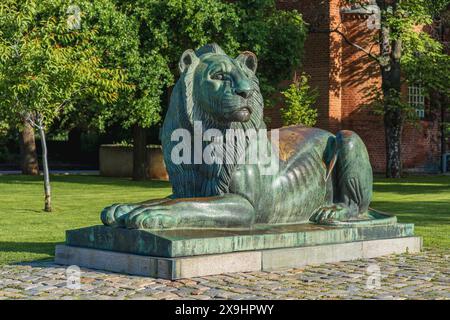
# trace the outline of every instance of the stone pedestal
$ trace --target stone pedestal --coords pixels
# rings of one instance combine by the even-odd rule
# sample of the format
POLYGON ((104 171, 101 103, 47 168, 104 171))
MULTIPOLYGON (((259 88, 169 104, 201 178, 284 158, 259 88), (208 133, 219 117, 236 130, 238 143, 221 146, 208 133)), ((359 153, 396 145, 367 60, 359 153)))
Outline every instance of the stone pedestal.
POLYGON ((422 244, 421 238, 413 236, 413 224, 398 224, 383 226, 345 227, 320 226, 313 224, 270 226, 265 225, 257 226, 251 230, 176 230, 158 231, 134 230, 97 226, 67 231, 65 245, 56 246, 55 263, 71 265, 131 274, 171 279, 194 277, 223 273, 268 270, 298 267, 310 264, 316 264, 375 257, 392 253, 419 252, 422 244))

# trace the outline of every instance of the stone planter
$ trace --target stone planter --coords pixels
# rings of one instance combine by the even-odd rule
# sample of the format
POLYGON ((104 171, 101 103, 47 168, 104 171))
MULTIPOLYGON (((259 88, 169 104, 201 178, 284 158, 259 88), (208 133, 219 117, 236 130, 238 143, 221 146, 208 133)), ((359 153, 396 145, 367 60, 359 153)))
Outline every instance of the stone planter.
MULTIPOLYGON (((129 146, 113 145, 101 145, 99 152, 99 159, 100 175, 110 177, 131 177, 133 168, 133 147, 129 146)), ((148 146, 147 149, 149 162, 147 168, 147 174, 150 179, 163 180, 168 180, 168 176, 163 159, 162 150, 160 146, 148 146)))

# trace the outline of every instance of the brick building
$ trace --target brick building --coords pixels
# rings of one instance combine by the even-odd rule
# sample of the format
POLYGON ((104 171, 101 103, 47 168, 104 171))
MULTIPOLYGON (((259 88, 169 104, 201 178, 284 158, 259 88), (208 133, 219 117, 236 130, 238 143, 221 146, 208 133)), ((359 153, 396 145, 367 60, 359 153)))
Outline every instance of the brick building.
MULTIPOLYGON (((377 64, 358 49, 348 44, 342 36, 336 33, 316 31, 309 34, 305 44, 305 53, 301 70, 311 76, 310 85, 318 89, 320 94, 317 104, 319 114, 318 127, 334 132, 343 129, 353 130, 361 136, 367 146, 374 171, 383 173, 386 164, 384 127, 382 117, 374 114, 369 108, 363 106, 368 103, 367 90, 374 87, 381 88, 381 79, 377 64)), ((436 172, 440 170, 441 155, 440 126, 439 117, 427 111, 420 87, 404 87, 405 98, 417 106, 417 111, 421 119, 418 126, 406 125, 402 137, 402 150, 403 168, 408 171, 436 172)), ((376 29, 368 28, 368 15, 352 12, 345 13, 342 9, 348 7, 342 0, 279 0, 277 5, 281 9, 296 9, 303 14, 304 20, 315 30, 330 30, 339 25, 349 41, 368 49, 372 47, 373 52, 377 53, 379 48, 372 40, 376 29)), ((266 115, 271 118, 270 127, 275 128, 282 126, 279 108, 266 109, 266 115)))

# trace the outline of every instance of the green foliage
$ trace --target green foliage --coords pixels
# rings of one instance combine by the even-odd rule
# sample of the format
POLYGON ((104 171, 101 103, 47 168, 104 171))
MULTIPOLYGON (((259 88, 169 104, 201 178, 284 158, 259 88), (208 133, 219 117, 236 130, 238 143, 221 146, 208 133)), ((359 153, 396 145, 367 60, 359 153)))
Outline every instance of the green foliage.
POLYGON ((444 51, 444 47, 438 40, 433 38, 422 26, 431 25, 435 17, 450 4, 450 0, 400 0, 398 3, 398 8, 392 12, 388 11, 386 13, 388 26, 391 31, 391 37, 394 39, 400 39, 402 43, 402 53, 401 60, 402 70, 408 83, 420 83, 429 95, 433 91, 437 91, 445 95, 449 96, 450 92, 450 56, 444 51))
MULTIPOLYGON (((103 103, 89 96, 79 99, 74 107, 65 116, 62 120, 60 126, 68 128, 76 126, 103 130, 110 120, 116 118, 117 114, 124 111, 124 105, 129 105, 128 98, 134 97, 138 86, 145 87, 146 79, 143 75, 143 68, 148 67, 139 55, 139 30, 137 21, 118 8, 116 0, 91 1, 77 2, 82 14, 82 27, 87 30, 95 29, 97 31, 91 39, 91 46, 95 47, 100 54, 102 68, 120 70, 121 74, 120 80, 127 84, 127 90, 119 90, 115 100, 103 103), (141 82, 135 81, 139 77, 143 78, 141 82)), ((151 113, 144 116, 151 121, 151 113)), ((145 97, 151 101, 152 97, 145 97)))
POLYGON ((2 63, 0 67, 0 111, 3 119, 8 118, 14 122, 30 112, 36 112, 44 118, 47 127, 59 118, 58 125, 69 128, 78 125, 102 129, 111 122, 119 123, 126 128, 136 124, 146 128, 161 122, 162 106, 167 105, 170 89, 178 75, 178 59, 187 48, 197 48, 207 43, 216 42, 230 55, 236 55, 242 50, 253 50, 259 57, 259 76, 264 97, 271 97, 281 80, 291 77, 293 71, 300 63, 306 31, 301 15, 294 11, 281 11, 276 9, 274 0, 244 0, 232 2, 217 0, 119 0, 77 1, 81 19, 80 28, 71 29, 67 23, 71 2, 67 0, 29 0, 18 3, 13 0, 4 0, 0 6, 0 58, 2 63))
POLYGON ((187 49, 195 49, 205 44, 216 42, 231 56, 237 56, 240 51, 249 50, 258 54, 259 64, 258 70, 263 96, 270 97, 281 80, 290 77, 294 69, 299 66, 306 32, 305 25, 300 15, 294 11, 277 11, 273 0, 244 0, 232 2, 217 0, 144 0, 132 1, 126 0, 120 2, 120 6, 130 18, 137 21, 139 29, 139 62, 130 76, 137 89, 135 95, 128 98, 122 105, 118 114, 126 126, 137 123, 146 128, 160 121, 161 104, 166 105, 168 101, 168 90, 173 84, 178 75, 178 64, 181 54, 187 49))
POLYGON ((317 109, 313 107, 318 97, 318 93, 316 89, 311 89, 308 83, 309 78, 306 74, 302 74, 300 77, 296 78, 294 82, 285 91, 281 92, 285 99, 285 107, 281 109, 281 114, 284 125, 294 125, 301 124, 312 127, 316 124, 318 116, 317 109))
POLYGON ((0 120, 0 138, 1 138, 7 135, 9 128, 9 126, 7 122, 0 120))
POLYGON ((209 42, 222 42, 224 48, 233 52, 237 51, 237 44, 232 32, 237 26, 238 19, 230 4, 219 1, 182 0, 170 0, 164 1, 148 0, 128 1, 118 1, 121 8, 135 24, 136 37, 138 42, 136 59, 128 66, 129 78, 137 88, 134 94, 123 98, 113 113, 122 123, 126 128, 136 123, 143 127, 149 127, 161 121, 162 105, 168 102, 168 88, 172 86, 178 73, 178 62, 181 55, 187 48, 195 48, 209 42))
MULTIPOLYGON (((421 84, 427 95, 435 91, 450 96, 450 56, 445 52, 442 44, 428 33, 428 29, 423 27, 433 23, 433 19, 439 16, 444 16, 443 12, 450 4, 450 0, 396 0, 392 1, 382 0, 376 0, 381 9, 381 27, 388 30, 390 47, 394 48, 394 42, 400 43, 400 59, 402 74, 405 82, 421 84)), ((403 110, 405 119, 412 119, 414 111, 399 97, 400 93, 390 91, 390 97, 386 97, 391 107, 396 107, 403 110)), ((393 63, 394 55, 388 56, 377 56, 378 62, 383 66, 393 63)), ((372 90, 375 106, 385 98, 376 94, 377 90, 372 90)), ((365 1, 355 0, 349 0, 350 3, 361 4, 365 1)))
MULTIPOLYGON (((14 0, 3 0, 0 6, 0 114, 11 123, 19 123, 24 117, 29 116, 42 120, 44 126, 48 126, 66 110, 70 110, 76 100, 89 98, 101 104, 111 103, 117 99, 120 91, 131 89, 125 81, 125 73, 121 69, 103 64, 104 53, 93 41, 97 36, 99 28, 82 25, 78 28, 67 22, 71 18, 66 11, 70 8, 70 2, 65 0, 30 0, 18 2, 14 0)), ((79 6, 89 8, 95 7, 87 1, 78 1, 79 6)), ((100 0, 98 3, 107 4, 109 0, 100 0)))
POLYGON ((235 2, 239 10, 240 26, 237 30, 237 38, 240 44, 240 49, 253 51, 258 57, 258 75, 262 94, 265 99, 266 106, 273 106, 274 102, 273 95, 278 91, 277 88, 281 81, 292 78, 294 72, 300 65, 304 50, 304 43, 307 33, 307 27, 300 14, 295 10, 285 11, 276 9, 274 0, 243 0, 235 2))
POLYGON ((403 35, 404 43, 404 49, 401 62, 402 64, 402 69, 405 74, 407 81, 411 83, 420 83, 429 95, 434 90, 450 97, 450 56, 444 52, 444 49, 441 43, 434 39, 429 35, 423 32, 419 33, 412 32, 403 35))

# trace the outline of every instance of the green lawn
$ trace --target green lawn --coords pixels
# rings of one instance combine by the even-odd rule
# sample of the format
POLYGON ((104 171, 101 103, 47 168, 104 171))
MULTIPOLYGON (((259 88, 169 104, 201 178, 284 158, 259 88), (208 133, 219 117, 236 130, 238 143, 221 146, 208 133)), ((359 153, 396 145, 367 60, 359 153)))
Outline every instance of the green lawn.
MULTIPOLYGON (((164 197, 170 193, 169 183, 159 181, 145 182, 133 182, 127 179, 105 178, 93 176, 66 176, 62 175, 52 176, 54 213, 46 213, 41 210, 43 206, 43 189, 40 177, 32 177, 0 175, 0 264, 28 261, 52 258, 55 244, 64 241, 64 230, 99 224, 99 213, 102 208, 114 202, 141 201, 146 199, 164 197)), ((376 178, 374 200, 372 204, 373 208, 397 214, 401 222, 412 222, 416 224, 416 234, 424 237, 426 247, 450 248, 450 176, 423 176, 391 181, 376 178)))

